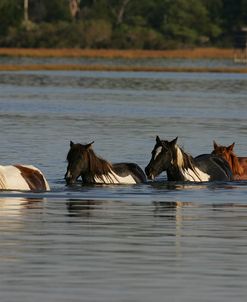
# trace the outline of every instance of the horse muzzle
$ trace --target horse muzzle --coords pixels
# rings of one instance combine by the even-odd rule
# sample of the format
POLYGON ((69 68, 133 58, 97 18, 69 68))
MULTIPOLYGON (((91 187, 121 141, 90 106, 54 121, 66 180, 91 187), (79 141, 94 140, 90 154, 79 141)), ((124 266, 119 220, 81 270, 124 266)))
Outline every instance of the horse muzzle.
POLYGON ((67 185, 71 185, 71 184, 75 183, 75 180, 72 175, 69 171, 67 171, 64 177, 67 185))
POLYGON ((75 183, 75 181, 71 178, 65 178, 66 182, 67 185, 71 185, 75 183))
POLYGON ((152 170, 147 166, 145 169, 145 173, 146 173, 148 179, 153 180, 154 180, 154 177, 155 179, 153 172, 152 174, 152 170))

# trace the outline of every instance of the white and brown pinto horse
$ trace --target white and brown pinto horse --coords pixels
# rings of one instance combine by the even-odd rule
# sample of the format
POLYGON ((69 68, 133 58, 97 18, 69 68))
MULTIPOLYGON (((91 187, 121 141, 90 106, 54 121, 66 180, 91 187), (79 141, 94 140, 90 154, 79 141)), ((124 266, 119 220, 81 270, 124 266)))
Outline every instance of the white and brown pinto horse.
POLYGON ((167 171, 167 177, 168 181, 190 181, 194 182, 215 181, 221 180, 226 181, 232 180, 232 172, 229 165, 226 160, 216 155, 210 154, 203 154, 194 158, 190 155, 184 152, 177 144, 177 138, 169 142, 170 141, 161 140, 157 135, 156 139, 156 143, 153 150, 151 159, 148 165, 145 169, 146 174, 149 179, 153 179, 163 171, 167 171))
POLYGON ((84 145, 80 144, 74 144, 71 140, 70 145, 70 149, 67 155, 67 159, 68 163, 67 170, 65 177, 67 184, 74 184, 80 176, 84 184, 134 184, 146 182, 146 178, 145 174, 141 168, 137 164, 133 163, 117 163, 113 164, 97 156, 94 152, 92 148, 93 142, 89 144, 84 145))
POLYGON ((37 191, 49 191, 50 189, 49 185, 47 181, 41 171, 37 168, 31 165, 9 165, 5 166, 0 166, 0 190, 4 190, 37 191))

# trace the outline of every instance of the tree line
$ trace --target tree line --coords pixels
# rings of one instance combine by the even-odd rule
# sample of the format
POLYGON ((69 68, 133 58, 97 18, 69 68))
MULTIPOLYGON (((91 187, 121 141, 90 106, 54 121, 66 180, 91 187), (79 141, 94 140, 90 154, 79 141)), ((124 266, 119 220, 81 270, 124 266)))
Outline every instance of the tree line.
POLYGON ((232 47, 234 42, 234 36, 236 32, 247 24, 247 0, 0 0, 0 47, 35 47, 58 48, 72 47, 81 48, 158 49, 187 48, 185 47, 206 46, 232 47))

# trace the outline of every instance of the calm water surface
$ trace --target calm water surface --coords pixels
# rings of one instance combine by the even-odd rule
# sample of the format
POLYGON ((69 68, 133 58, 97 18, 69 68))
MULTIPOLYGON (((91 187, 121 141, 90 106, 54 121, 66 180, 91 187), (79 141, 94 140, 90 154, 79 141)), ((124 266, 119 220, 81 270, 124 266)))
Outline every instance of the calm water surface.
POLYGON ((228 145, 236 141, 236 154, 247 155, 247 101, 247 75, 234 74, 81 72, 1 72, 0 77, 0 112, 1 164, 22 163, 35 164, 45 173, 52 189, 49 193, 0 192, 0 283, 1 301, 103 301, 184 301, 188 302, 209 301, 245 301, 247 293, 247 182, 195 184, 167 183, 165 175, 161 175, 156 182, 142 185, 82 186, 66 187, 63 178, 66 168, 66 157, 70 141, 87 143, 93 140, 96 153, 113 162, 122 161, 134 161, 144 168, 147 164, 157 135, 165 139, 172 139, 178 135, 180 145, 192 155, 211 152, 213 139, 222 144, 228 145))
POLYGON ((16 57, 0 56, 0 65, 12 64, 16 65, 49 64, 57 64, 94 65, 122 66, 153 66, 176 67, 223 67, 230 67, 245 68, 246 64, 237 63, 232 59, 179 59, 161 58, 137 59, 109 58, 111 59, 103 58, 70 58, 43 58, 21 57, 16 57))

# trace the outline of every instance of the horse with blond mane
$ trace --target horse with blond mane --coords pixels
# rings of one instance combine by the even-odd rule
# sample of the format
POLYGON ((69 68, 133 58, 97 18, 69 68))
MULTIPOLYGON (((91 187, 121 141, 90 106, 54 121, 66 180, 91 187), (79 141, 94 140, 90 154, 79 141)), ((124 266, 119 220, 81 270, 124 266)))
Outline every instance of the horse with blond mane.
POLYGON ((214 149, 211 154, 215 154, 222 157, 223 158, 227 161, 232 171, 234 180, 247 180, 247 157, 239 157, 235 154, 233 150, 235 145, 235 143, 230 144, 232 145, 227 146, 223 146, 218 144, 214 141, 213 143, 214 149))

